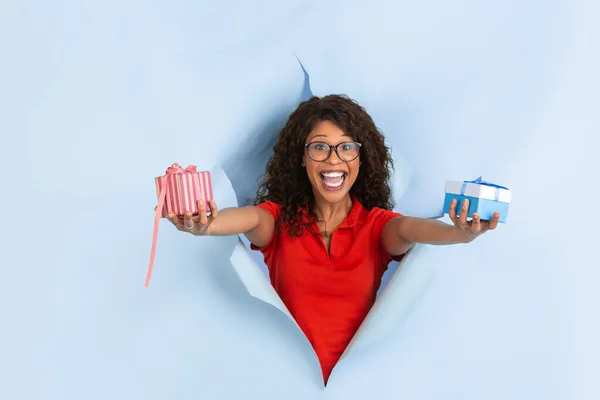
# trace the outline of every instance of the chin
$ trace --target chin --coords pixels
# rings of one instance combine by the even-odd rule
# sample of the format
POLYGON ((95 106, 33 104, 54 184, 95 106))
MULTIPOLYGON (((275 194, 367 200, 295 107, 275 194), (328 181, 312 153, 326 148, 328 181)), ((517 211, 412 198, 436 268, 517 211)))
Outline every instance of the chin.
POLYGON ((319 196, 328 203, 335 204, 333 203, 338 203, 344 200, 347 196, 349 192, 347 190, 335 192, 335 193, 321 191, 318 191, 319 196))

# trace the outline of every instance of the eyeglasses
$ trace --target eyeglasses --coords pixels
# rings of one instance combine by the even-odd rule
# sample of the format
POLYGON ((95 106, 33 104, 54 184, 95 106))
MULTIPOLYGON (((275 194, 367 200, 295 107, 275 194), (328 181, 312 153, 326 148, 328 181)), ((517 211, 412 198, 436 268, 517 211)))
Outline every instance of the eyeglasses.
POLYGON ((358 157, 360 149, 362 145, 361 143, 353 142, 343 142, 333 146, 323 142, 312 142, 305 145, 305 147, 309 156, 313 161, 320 162, 326 161, 330 156, 334 148, 337 155, 340 160, 346 162, 352 161, 358 157))

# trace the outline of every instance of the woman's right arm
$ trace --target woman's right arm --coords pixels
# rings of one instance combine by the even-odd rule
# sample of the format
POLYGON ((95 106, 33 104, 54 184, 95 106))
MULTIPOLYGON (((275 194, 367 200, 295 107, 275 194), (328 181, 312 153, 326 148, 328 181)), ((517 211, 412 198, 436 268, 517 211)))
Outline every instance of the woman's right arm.
POLYGON ((178 230, 183 231, 200 236, 222 236, 244 234, 250 242, 259 247, 265 247, 269 242, 273 234, 275 223, 273 216, 267 211, 256 206, 234 207, 224 209, 218 212, 215 200, 209 201, 210 215, 208 217, 203 207, 198 207, 200 211, 198 216, 194 217, 190 214, 185 215, 185 217, 181 218, 173 214, 169 215, 168 219, 175 225, 178 230))

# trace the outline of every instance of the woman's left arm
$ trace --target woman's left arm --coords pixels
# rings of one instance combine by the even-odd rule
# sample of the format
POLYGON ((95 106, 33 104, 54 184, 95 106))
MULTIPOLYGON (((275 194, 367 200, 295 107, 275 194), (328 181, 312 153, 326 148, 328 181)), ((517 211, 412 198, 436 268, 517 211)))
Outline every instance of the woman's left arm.
POLYGON ((422 218, 410 217, 398 217, 391 220, 385 225, 382 234, 382 243, 386 251, 392 255, 405 254, 414 244, 419 243, 435 245, 446 245, 462 243, 469 243, 482 234, 497 227, 499 221, 500 213, 495 213, 490 221, 481 221, 477 213, 473 214, 472 221, 467 221, 468 199, 463 202, 460 218, 456 216, 457 201, 455 199, 450 206, 449 215, 454 225, 450 225, 440 221, 422 218))

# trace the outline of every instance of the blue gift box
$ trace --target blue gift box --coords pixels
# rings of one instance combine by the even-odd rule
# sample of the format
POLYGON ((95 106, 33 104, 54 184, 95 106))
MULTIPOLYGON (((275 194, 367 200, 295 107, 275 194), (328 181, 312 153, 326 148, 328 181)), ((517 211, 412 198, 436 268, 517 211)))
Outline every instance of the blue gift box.
POLYGON ((445 196, 443 210, 445 214, 449 213, 451 203, 455 198, 457 201, 456 212, 459 217, 461 209, 464 199, 469 199, 469 205, 467 217, 472 218, 473 213, 478 213, 481 220, 490 220, 495 212, 500 212, 500 217, 499 222, 506 223, 509 205, 511 201, 511 192, 508 188, 484 181, 480 177, 475 180, 459 182, 457 181, 446 181, 445 196))

